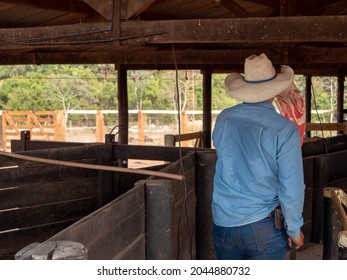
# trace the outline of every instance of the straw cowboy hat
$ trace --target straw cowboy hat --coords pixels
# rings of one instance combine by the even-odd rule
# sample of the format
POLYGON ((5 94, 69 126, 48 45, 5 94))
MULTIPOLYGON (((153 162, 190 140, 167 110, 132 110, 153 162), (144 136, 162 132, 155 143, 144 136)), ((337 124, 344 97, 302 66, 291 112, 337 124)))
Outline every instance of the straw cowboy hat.
POLYGON ((230 96, 240 101, 252 103, 264 101, 274 97, 289 87, 294 79, 294 72, 292 68, 288 66, 282 66, 280 73, 277 73, 272 63, 264 53, 258 56, 254 55, 246 58, 244 66, 244 75, 237 73, 232 73, 227 76, 224 83, 225 89, 230 96))

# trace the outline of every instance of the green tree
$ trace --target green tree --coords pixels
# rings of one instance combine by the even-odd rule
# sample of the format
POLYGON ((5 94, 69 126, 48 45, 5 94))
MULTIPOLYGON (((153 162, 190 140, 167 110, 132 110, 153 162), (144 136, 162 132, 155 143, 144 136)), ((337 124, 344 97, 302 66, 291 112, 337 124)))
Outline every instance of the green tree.
POLYGON ((214 74, 212 78, 212 110, 222 110, 240 103, 240 102, 235 99, 231 98, 227 93, 224 88, 224 79, 225 81, 226 74, 214 74))
POLYGON ((1 85, 0 96, 0 105, 2 109, 7 110, 52 110, 54 106, 50 100, 46 98, 45 92, 42 84, 36 82, 40 78, 40 74, 37 74, 37 76, 30 79, 20 77, 16 77, 10 78, 4 80, 1 85))

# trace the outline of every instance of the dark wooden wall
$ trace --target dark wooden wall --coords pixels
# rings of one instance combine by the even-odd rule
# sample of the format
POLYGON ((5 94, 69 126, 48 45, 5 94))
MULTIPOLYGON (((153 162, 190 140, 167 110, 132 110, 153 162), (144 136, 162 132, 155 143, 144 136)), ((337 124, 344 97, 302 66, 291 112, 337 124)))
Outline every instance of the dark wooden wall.
MULTIPOLYGON (((15 160, 4 157, 0 157, 0 207, 0 259, 12 258, 16 251, 32 242, 40 242, 46 239, 92 212, 112 199, 114 192, 110 173, 106 172, 38 163, 20 160, 15 160)), ((91 146, 45 150, 26 152, 26 155, 95 164, 111 164, 111 145, 93 145, 91 146)))
MULTIPOLYGON (((180 155, 184 158, 184 171, 187 177, 187 185, 157 178, 146 178, 141 175, 99 171, 36 163, 0 157, 0 166, 9 168, 0 169, 0 247, 0 258, 11 258, 15 252, 33 242, 42 242, 61 231, 66 233, 65 229, 72 224, 77 224, 80 229, 76 231, 82 234, 83 225, 87 225, 85 218, 89 216, 91 221, 104 219, 107 225, 108 215, 121 211, 113 203, 115 199, 127 194, 122 198, 123 204, 134 206, 134 213, 143 213, 142 202, 132 198, 132 191, 135 185, 145 187, 145 201, 153 201, 145 207, 145 214, 152 213, 152 220, 146 219, 145 228, 150 229, 147 237, 153 244, 162 238, 167 247, 165 251, 161 251, 162 246, 148 245, 145 253, 147 258, 180 258, 215 259, 212 241, 212 229, 211 204, 214 171, 216 156, 214 150, 185 148, 180 151, 177 147, 135 146, 110 144, 96 144, 45 150, 27 151, 26 155, 107 165, 118 165, 120 161, 124 163, 129 159, 144 159, 161 160, 165 163, 152 169, 181 174, 180 155), (187 214, 182 211, 184 202, 188 197, 187 214), (182 249, 176 242, 178 233, 182 238, 182 249), (171 230, 171 235, 161 235, 163 229, 171 230), (102 206, 106 213, 100 213, 102 206), (129 198, 131 202, 125 203, 129 198)), ((346 136, 339 136, 305 143, 302 148, 306 189, 305 193, 304 216, 305 223, 303 228, 306 243, 321 242, 323 216, 322 188, 328 185, 341 186, 346 183, 347 168, 345 162, 347 161, 346 136)), ((112 251, 107 257, 120 258, 135 257, 130 251, 129 253, 112 251)), ((140 222, 133 237, 137 236, 139 241, 137 245, 141 247, 143 228, 140 222)), ((114 235, 114 228, 125 230, 126 226, 119 226, 111 223, 109 228, 105 225, 105 231, 114 235)), ((94 233, 87 231, 96 238, 106 238, 97 236, 97 222, 93 222, 94 233)), ((99 253, 94 253, 94 259, 107 256, 99 253)), ((119 213, 118 220, 128 220, 127 215, 123 216, 119 213)), ((142 258, 141 249, 136 249, 141 254, 136 256, 142 258)), ((138 248, 130 245, 129 241, 127 248, 138 248)), ((104 243, 99 239, 95 244, 104 243)), ((138 222, 143 219, 137 215, 138 222)))
POLYGON ((143 187, 139 186, 130 190, 116 199, 87 216, 53 236, 47 241, 60 241, 64 240, 80 242, 88 249, 88 259, 97 260, 126 259, 145 259, 145 193, 143 187))
POLYGON ((78 221, 45 241, 61 241, 65 240, 82 243, 88 250, 88 259, 98 260, 123 259, 196 259, 195 222, 195 207, 196 203, 195 190, 195 154, 191 153, 182 159, 182 166, 180 161, 171 164, 161 171, 170 173, 185 174, 186 182, 152 177, 136 182, 135 186, 114 200, 78 221))

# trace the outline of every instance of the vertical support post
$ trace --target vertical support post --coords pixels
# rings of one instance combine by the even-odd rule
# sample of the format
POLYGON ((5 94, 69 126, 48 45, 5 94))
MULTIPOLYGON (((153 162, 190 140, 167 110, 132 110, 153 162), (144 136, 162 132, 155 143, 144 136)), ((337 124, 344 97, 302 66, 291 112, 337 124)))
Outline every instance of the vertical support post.
POLYGON ((65 116, 65 112, 61 110, 57 110, 59 111, 54 111, 54 134, 55 132, 54 139, 56 141, 65 141, 65 135, 66 125, 65 116))
MULTIPOLYGON (((305 104, 306 118, 306 122, 309 123, 311 122, 311 100, 312 94, 311 90, 312 86, 312 76, 308 75, 304 78, 306 78, 305 95, 305 104)), ((306 131, 305 134, 306 137, 311 137, 311 131, 306 131)))
POLYGON ((20 132, 21 136, 20 137, 20 151, 26 151, 26 141, 29 141, 30 139, 30 132, 29 130, 25 130, 20 132))
POLYGON ((313 193, 312 218, 312 242, 316 243, 320 243, 323 239, 323 235, 324 227, 323 223, 324 219, 324 197, 323 193, 324 187, 326 187, 329 181, 330 171, 330 162, 329 155, 325 156, 318 157, 314 159, 314 173, 313 182, 314 186, 313 193))
MULTIPOLYGON (((340 74, 338 75, 337 88, 337 121, 338 123, 342 123, 344 120, 344 84, 345 76, 344 74, 340 74)), ((338 134, 342 134, 345 132, 343 131, 338 131, 338 134)))
MULTIPOLYGON (((188 133, 187 122, 188 124, 187 115, 186 113, 183 109, 181 112, 181 134, 185 134, 188 133)), ((183 147, 188 147, 188 141, 182 141, 182 143, 181 143, 183 147)))
POLYGON ((144 128, 144 116, 142 111, 140 109, 138 112, 138 144, 143 145, 144 145, 145 141, 144 128))
POLYGON ((125 65, 119 65, 118 70, 118 109, 119 113, 118 116, 119 120, 118 122, 121 127, 120 126, 119 136, 118 140, 119 144, 128 144, 128 123, 129 119, 128 114, 128 101, 127 80, 127 69, 125 65))
POLYGON ((104 136, 105 132, 104 125, 104 117, 102 111, 98 110, 96 112, 96 142, 100 142, 103 143, 104 141, 104 136))
POLYGON ((211 148, 212 123, 212 116, 211 112, 212 108, 212 101, 211 103, 212 97, 212 72, 209 70, 207 70, 203 72, 203 130, 204 134, 203 145, 204 148, 211 148))

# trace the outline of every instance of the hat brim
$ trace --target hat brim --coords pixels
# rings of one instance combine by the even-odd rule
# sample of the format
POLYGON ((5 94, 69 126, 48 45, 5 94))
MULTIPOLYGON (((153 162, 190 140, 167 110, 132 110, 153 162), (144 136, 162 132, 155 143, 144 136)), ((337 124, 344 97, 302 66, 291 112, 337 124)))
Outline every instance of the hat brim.
POLYGON ((264 101, 272 98, 279 94, 283 91, 289 87, 294 78, 294 72, 292 68, 288 66, 284 66, 274 79, 266 82, 260 83, 251 83, 245 82, 242 75, 238 73, 234 73, 230 74, 225 78, 224 87, 227 92, 231 97, 244 102, 254 103, 264 101))

